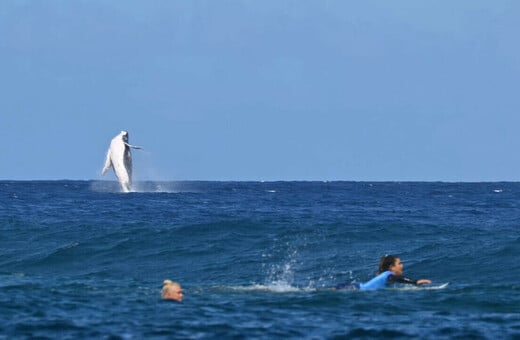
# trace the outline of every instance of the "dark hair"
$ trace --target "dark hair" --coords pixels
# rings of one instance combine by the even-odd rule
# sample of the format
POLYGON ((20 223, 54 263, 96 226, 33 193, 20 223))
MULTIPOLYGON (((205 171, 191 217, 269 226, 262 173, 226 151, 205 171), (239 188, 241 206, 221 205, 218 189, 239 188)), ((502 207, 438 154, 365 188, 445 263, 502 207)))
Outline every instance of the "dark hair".
POLYGON ((390 266, 393 265, 398 257, 394 255, 385 255, 381 257, 378 270, 378 274, 380 274, 386 271, 388 271, 390 266))

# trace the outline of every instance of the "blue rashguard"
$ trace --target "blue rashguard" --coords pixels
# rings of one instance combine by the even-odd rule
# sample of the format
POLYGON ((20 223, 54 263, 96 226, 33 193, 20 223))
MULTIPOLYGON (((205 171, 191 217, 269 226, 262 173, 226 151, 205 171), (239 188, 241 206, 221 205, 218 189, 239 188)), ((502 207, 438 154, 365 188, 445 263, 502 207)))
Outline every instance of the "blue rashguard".
POLYGON ((362 290, 373 290, 385 288, 387 284, 387 280, 389 276, 393 275, 394 274, 390 271, 386 271, 378 275, 369 281, 365 283, 361 283, 359 289, 362 290))
POLYGON ((417 284, 417 281, 399 275, 395 275, 392 271, 385 271, 372 279, 368 282, 354 285, 355 284, 341 284, 334 287, 337 289, 351 289, 370 290, 374 290, 386 288, 389 284, 398 283, 413 284, 417 284))

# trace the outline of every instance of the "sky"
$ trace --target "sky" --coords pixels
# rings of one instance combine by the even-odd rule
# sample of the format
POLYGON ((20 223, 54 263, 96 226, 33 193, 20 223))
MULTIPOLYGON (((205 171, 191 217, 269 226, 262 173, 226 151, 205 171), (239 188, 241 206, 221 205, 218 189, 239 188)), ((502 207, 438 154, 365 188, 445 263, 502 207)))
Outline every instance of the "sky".
POLYGON ((100 175, 110 140, 122 130, 128 130, 131 144, 142 146, 144 150, 133 150, 134 180, 231 180, 464 181, 520 181, 520 43, 520 1, 453 1, 241 0, 174 1, 64 0, 6 0, 0 2, 0 180, 115 180, 114 174, 100 175))

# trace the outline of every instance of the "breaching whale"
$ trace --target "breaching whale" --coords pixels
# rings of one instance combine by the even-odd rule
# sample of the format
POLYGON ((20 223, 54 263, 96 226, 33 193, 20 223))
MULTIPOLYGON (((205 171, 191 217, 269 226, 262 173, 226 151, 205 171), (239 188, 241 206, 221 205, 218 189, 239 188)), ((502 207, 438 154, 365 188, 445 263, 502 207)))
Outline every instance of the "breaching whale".
POLYGON ((116 176, 123 192, 130 192, 132 185, 132 161, 131 148, 138 149, 142 149, 142 147, 129 145, 128 141, 129 135, 127 131, 120 131, 122 132, 112 139, 107 154, 105 164, 102 171, 103 176, 109 168, 113 167, 116 176))

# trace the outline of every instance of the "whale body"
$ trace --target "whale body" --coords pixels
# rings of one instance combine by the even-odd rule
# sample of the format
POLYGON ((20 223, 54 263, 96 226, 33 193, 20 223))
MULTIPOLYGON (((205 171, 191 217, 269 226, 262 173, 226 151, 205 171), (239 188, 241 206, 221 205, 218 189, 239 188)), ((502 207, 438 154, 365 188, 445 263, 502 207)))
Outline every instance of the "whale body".
POLYGON ((105 164, 102 171, 103 176, 111 166, 112 167, 123 192, 130 192, 132 189, 132 160, 131 149, 143 149, 138 146, 133 146, 128 143, 129 135, 127 131, 120 131, 122 132, 112 139, 107 154, 105 164))

